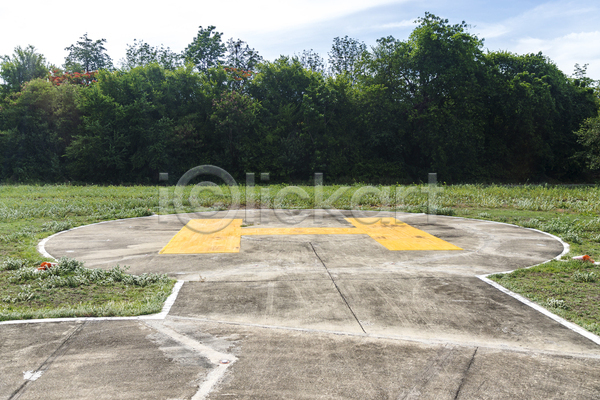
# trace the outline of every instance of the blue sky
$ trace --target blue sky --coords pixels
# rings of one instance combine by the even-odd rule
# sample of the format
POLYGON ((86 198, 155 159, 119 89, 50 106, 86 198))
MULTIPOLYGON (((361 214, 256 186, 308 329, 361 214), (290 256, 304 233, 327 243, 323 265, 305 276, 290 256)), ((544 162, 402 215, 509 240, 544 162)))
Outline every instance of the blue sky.
POLYGON ((3 0, 0 4, 0 55, 11 54, 15 46, 33 44, 51 63, 62 64, 66 55, 64 48, 74 43, 85 33, 92 39, 106 38, 108 52, 116 63, 124 56, 127 43, 131 44, 135 38, 156 46, 162 44, 177 52, 183 50, 196 34, 199 26, 215 25, 224 37, 244 40, 265 58, 271 61, 281 55, 292 55, 306 49, 313 49, 326 59, 334 37, 347 35, 365 42, 370 47, 378 38, 391 35, 400 40, 406 40, 414 28, 414 20, 428 12, 447 19, 452 24, 464 21, 471 26, 468 31, 484 39, 484 48, 491 50, 504 50, 519 54, 541 51, 552 59, 566 75, 572 75, 574 63, 588 64, 588 76, 600 80, 600 4, 597 0, 559 1, 514 0, 493 2, 470 0, 441 1, 389 0, 300 0, 296 2, 269 0, 242 1, 238 0, 181 2, 109 0, 91 3, 57 3, 35 0, 24 3, 3 0))

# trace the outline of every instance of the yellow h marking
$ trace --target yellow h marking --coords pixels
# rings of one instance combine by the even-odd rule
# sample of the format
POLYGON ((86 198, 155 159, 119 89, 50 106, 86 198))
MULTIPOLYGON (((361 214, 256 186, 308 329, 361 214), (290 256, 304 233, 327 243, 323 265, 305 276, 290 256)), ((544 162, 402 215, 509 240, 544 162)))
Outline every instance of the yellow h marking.
POLYGON ((332 234, 336 235, 355 234, 368 235, 389 250, 395 251, 406 250, 462 250, 462 249, 436 237, 393 218, 366 218, 360 219, 349 218, 345 219, 355 227, 289 228, 265 228, 241 227, 242 219, 227 220, 199 219, 192 220, 181 229, 158 254, 191 254, 214 253, 239 253, 241 236, 292 235, 315 235, 332 234))
POLYGON ((410 250, 462 250, 462 249, 432 235, 393 218, 366 218, 358 219, 348 218, 347 220, 363 233, 367 234, 388 249, 393 251, 410 250))
POLYGON ((158 254, 191 254, 214 253, 238 253, 240 249, 241 231, 242 219, 229 220, 215 219, 195 219, 189 221, 169 242, 158 254))

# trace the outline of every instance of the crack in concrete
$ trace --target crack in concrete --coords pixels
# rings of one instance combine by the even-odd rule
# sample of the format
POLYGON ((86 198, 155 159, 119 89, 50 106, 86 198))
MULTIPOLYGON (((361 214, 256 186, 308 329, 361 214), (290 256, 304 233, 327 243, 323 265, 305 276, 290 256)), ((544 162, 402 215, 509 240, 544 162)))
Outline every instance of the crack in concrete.
POLYGON ((397 400, 403 400, 418 399, 421 395, 420 389, 424 388, 434 377, 438 375, 442 369, 446 370, 445 365, 455 349, 452 347, 448 348, 450 345, 443 345, 439 350, 436 356, 430 360, 428 364, 426 365, 420 378, 404 396, 397 400))
POLYGON ((311 242, 308 242, 312 249, 315 255, 321 263, 325 269, 338 292, 344 301, 346 305, 354 317, 356 321, 360 327, 362 331, 366 334, 366 331, 353 310, 345 297, 342 293, 337 284, 333 278, 329 270, 326 265, 316 251, 316 250, 311 242))
POLYGON ((34 375, 38 375, 36 379, 26 379, 24 383, 11 394, 8 400, 15 400, 19 398, 26 391, 28 387, 40 377, 44 372, 48 370, 54 361, 65 352, 67 348, 66 345, 69 340, 77 333, 79 332, 86 323, 87 322, 83 322, 67 336, 54 352, 47 358, 42 363, 38 368, 30 372, 34 375))
POLYGON ((460 384, 454 397, 454 400, 457 400, 461 390, 466 380, 469 371, 473 363, 475 357, 478 350, 478 346, 477 348, 475 348, 474 352, 467 367, 464 372, 463 377, 460 384))

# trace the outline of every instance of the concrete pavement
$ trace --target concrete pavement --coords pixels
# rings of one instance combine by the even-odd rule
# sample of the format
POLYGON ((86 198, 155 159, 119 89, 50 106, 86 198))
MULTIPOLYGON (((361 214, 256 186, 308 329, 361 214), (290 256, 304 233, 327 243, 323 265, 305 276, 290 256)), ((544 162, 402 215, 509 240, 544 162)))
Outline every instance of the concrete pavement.
MULTIPOLYGON (((44 250, 55 257, 69 256, 85 261, 88 267, 110 268, 117 264, 131 266, 130 273, 164 272, 185 282, 165 320, 72 321, 0 326, 0 398, 17 399, 89 398, 158 399, 502 399, 600 399, 600 346, 480 280, 476 275, 522 268, 548 260, 564 251, 561 242, 546 234, 505 224, 437 216, 435 224, 429 224, 425 215, 399 214, 395 218, 463 249, 458 251, 390 251, 366 235, 242 235, 238 254, 157 254, 189 219, 221 217, 224 213, 215 215, 156 216, 91 225, 56 235, 44 243, 44 250)), ((317 211, 295 226, 308 228, 348 226, 349 212, 325 213, 317 211)), ((289 226, 264 209, 261 224, 253 227, 276 227, 289 226)), ((242 209, 236 217, 258 222, 257 211, 248 217, 242 209)))

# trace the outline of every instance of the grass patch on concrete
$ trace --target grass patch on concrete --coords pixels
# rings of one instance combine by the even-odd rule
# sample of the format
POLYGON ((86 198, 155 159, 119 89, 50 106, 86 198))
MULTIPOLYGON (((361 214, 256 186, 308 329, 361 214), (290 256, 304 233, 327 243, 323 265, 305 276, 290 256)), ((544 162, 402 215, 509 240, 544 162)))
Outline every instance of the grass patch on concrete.
MULTIPOLYGON (((433 203, 439 214, 498 221, 541 230, 557 235, 571 245, 571 253, 567 256, 586 254, 600 260, 600 186, 523 185, 519 186, 484 185, 438 185, 433 198, 427 185, 393 186, 369 186, 364 184, 312 186, 258 185, 253 188, 238 187, 240 207, 303 209, 330 207, 339 209, 392 210, 407 212, 427 212, 428 206, 433 203)), ((74 227, 102 221, 151 215, 155 213, 191 212, 228 209, 232 203, 231 192, 227 186, 198 189, 193 182, 179 194, 175 187, 140 186, 0 185, 0 263, 10 258, 21 259, 31 269, 46 260, 35 250, 38 242, 51 234, 74 227)), ((0 318, 7 319, 70 316, 138 315, 159 311, 174 282, 139 286, 117 282, 91 283, 74 287, 66 286, 42 289, 39 283, 14 281, 15 270, 2 270, 0 274, 0 318), (26 300, 32 290, 35 296, 26 300)), ((524 295, 565 318, 599 334, 600 284, 580 275, 573 274, 598 273, 589 266, 582 267, 580 263, 554 262, 541 267, 519 270, 516 277, 505 275, 492 278, 513 291, 524 295)))
POLYGON ((73 317, 129 316, 150 314, 160 312, 165 300, 171 292, 175 281, 164 275, 144 275, 137 277, 126 274, 126 268, 114 266, 111 270, 88 269, 75 260, 60 260, 59 265, 46 271, 37 271, 42 261, 55 261, 43 257, 35 249, 40 240, 55 233, 78 226, 102 221, 151 215, 158 204, 157 187, 110 187, 51 185, 43 186, 21 185, 0 185, 0 320, 73 317))
POLYGON ((18 319, 68 317, 117 316, 140 315, 160 312, 163 304, 173 288, 173 281, 165 275, 157 274, 143 274, 139 276, 126 274, 124 269, 118 266, 109 270, 85 268, 82 262, 72 259, 64 258, 51 267, 41 270, 35 266, 29 266, 27 260, 8 258, 0 266, 0 285, 3 289, 0 293, 0 321, 18 319))

